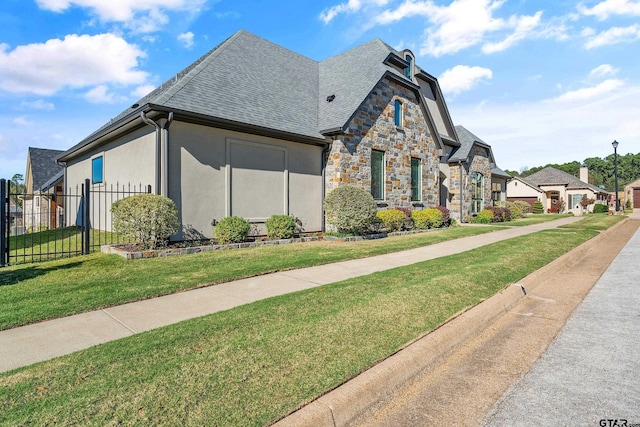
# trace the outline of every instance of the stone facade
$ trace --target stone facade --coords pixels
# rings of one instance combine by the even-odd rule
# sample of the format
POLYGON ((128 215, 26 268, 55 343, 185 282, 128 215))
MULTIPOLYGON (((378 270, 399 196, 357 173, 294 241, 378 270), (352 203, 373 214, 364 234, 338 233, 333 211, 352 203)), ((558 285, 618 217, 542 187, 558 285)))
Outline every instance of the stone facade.
POLYGON ((439 174, 439 150, 430 134, 423 111, 413 91, 399 84, 385 79, 377 85, 353 117, 346 133, 335 140, 328 156, 326 170, 326 186, 327 192, 341 185, 353 185, 371 192, 371 150, 379 150, 384 152, 384 199, 378 201, 380 207, 414 207, 418 209, 437 206, 439 202, 438 178, 439 174), (420 158, 421 186, 421 201, 411 202, 411 157, 420 158), (394 104, 396 100, 401 100, 403 115, 402 126, 396 127, 394 119, 394 104))
POLYGON ((450 164, 450 191, 453 195, 449 208, 451 212, 451 217, 455 219, 459 222, 468 222, 472 214, 472 196, 471 175, 474 171, 483 175, 483 201, 481 209, 492 204, 491 195, 491 164, 488 149, 474 145, 469 156, 471 163, 463 163, 462 167, 458 164, 450 164), (461 180, 460 175, 462 172, 462 217, 460 214, 461 197, 460 184, 461 180))

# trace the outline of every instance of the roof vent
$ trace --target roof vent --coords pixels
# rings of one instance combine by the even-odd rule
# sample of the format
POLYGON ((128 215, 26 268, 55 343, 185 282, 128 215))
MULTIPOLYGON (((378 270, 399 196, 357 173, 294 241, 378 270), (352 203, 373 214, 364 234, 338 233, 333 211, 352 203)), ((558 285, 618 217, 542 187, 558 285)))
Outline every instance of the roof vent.
POLYGON ((327 102, 331 102, 335 99, 335 95, 333 94, 329 96, 326 99, 327 102))

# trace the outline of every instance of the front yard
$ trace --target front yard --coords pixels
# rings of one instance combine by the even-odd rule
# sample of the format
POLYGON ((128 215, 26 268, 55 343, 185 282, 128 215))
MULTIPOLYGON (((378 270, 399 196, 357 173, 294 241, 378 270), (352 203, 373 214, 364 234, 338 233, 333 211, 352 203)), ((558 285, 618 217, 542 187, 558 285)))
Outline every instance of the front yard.
MULTIPOLYGON (((0 425, 214 425, 258 426, 268 424, 356 375, 438 325, 457 312, 486 298, 597 234, 589 230, 566 229, 545 231, 493 244, 471 251, 265 300, 101 345, 70 355, 0 375, 0 425)), ((100 286, 110 283, 99 278, 101 268, 114 278, 120 273, 133 280, 152 273, 160 264, 155 260, 129 264, 115 257, 92 256, 75 265, 68 265, 57 279, 71 275, 71 280, 81 280, 83 263, 91 265, 93 289, 86 284, 86 293, 101 293, 100 286), (134 269, 135 275, 117 270, 124 267, 134 269)), ((182 273, 163 271, 167 282, 180 279, 180 273, 191 277, 194 282, 205 282, 202 271, 213 258, 190 256, 168 262, 189 265, 182 273)), ((330 246, 318 245, 313 254, 329 259, 339 257, 330 246)), ((32 269, 32 281, 55 273, 56 265, 50 265, 39 273, 32 269)), ((291 246, 277 248, 265 262, 272 262, 292 250, 291 246)), ((243 267, 253 264, 253 251, 245 251, 243 267)), ((489 229, 461 227, 450 231, 489 229)), ((361 242, 352 251, 361 254, 361 242)), ((340 245, 337 253, 352 246, 340 245)), ((154 286, 151 279, 142 288, 154 286)), ((125 281, 123 287, 133 287, 131 282, 125 281)))

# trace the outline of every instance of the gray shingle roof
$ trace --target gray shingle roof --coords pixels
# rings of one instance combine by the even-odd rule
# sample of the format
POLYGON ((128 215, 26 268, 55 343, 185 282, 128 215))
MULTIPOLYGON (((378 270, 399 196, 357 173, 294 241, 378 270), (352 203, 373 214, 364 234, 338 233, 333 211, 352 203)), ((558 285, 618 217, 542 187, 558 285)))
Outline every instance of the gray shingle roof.
POLYGON ((568 173, 552 167, 547 167, 523 179, 527 182, 537 187, 544 185, 565 185, 567 189, 583 189, 587 188, 597 193, 604 193, 604 191, 598 187, 584 182, 578 178, 568 173))
POLYGON ((90 143, 119 123, 140 114, 145 106, 163 107, 172 111, 182 111, 250 127, 255 127, 322 140, 325 132, 344 127, 368 95, 386 74, 407 80, 401 71, 384 63, 389 54, 399 55, 394 49, 377 39, 320 62, 313 60, 247 32, 240 30, 156 89, 64 154, 65 161, 70 154, 90 143), (329 95, 336 95, 332 102, 326 102, 329 95))
POLYGON ((33 186, 33 190, 40 190, 41 188, 46 182, 57 174, 63 172, 63 167, 57 164, 55 159, 64 152, 60 150, 45 149, 29 147, 28 154, 30 160, 33 186))

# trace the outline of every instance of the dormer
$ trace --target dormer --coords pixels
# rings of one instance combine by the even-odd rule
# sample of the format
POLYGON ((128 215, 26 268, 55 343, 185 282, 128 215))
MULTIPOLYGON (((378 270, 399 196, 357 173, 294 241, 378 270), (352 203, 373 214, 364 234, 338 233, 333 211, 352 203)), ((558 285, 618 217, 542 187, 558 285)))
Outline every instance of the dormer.
POLYGON ((415 73, 415 56, 410 50, 406 49, 402 53, 403 58, 407 64, 404 68, 403 73, 409 80, 413 81, 415 73))

